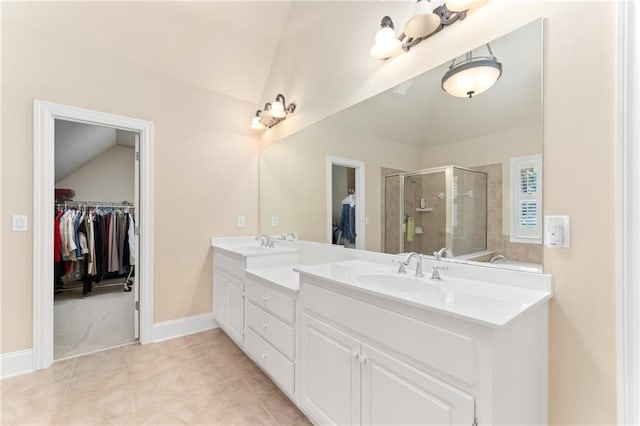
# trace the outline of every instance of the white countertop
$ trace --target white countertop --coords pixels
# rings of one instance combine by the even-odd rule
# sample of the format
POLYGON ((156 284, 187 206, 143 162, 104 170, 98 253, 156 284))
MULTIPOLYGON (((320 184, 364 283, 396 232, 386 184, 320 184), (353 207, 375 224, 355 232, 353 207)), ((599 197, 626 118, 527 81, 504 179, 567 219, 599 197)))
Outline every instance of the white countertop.
POLYGON ((270 282, 276 285, 284 287, 295 292, 299 291, 299 273, 293 270, 295 268, 304 266, 296 263, 291 265, 287 265, 253 269, 248 269, 244 272, 250 276, 256 277, 270 282))
POLYGON ((527 311, 549 300, 553 295, 549 292, 448 276, 447 271, 441 272, 442 281, 430 280, 431 271, 425 269, 425 278, 416 278, 410 270, 406 274, 398 274, 396 267, 360 260, 351 260, 317 265, 296 265, 294 271, 334 282, 339 285, 410 305, 435 311, 492 327, 502 327, 527 311))

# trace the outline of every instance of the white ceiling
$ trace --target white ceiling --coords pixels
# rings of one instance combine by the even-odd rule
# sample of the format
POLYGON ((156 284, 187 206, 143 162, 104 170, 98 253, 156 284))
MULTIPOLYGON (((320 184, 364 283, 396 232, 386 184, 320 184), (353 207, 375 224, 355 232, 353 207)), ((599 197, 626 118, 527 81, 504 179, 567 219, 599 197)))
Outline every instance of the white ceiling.
POLYGON ((55 182, 59 181, 87 163, 116 146, 135 147, 135 133, 123 130, 117 130, 113 128, 93 125, 60 120, 55 120, 55 182))

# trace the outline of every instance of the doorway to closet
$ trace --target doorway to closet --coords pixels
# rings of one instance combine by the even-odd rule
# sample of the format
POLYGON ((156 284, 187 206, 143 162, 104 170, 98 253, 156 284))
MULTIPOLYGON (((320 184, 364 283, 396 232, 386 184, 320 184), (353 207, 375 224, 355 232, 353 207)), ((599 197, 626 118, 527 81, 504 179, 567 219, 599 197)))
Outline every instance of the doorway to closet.
POLYGON ((137 243, 136 228, 136 212, 139 189, 138 169, 135 156, 139 146, 139 133, 106 126, 56 119, 54 123, 55 169, 54 257, 54 360, 85 354, 134 342, 138 339, 137 284, 135 265, 137 243))
POLYGON ((38 100, 34 100, 34 155, 33 258, 33 348, 31 352, 33 359, 33 368, 37 370, 49 367, 54 362, 54 312, 55 276, 53 264, 54 256, 54 213, 56 209, 55 196, 55 134, 56 120, 61 120, 129 131, 138 135, 139 147, 135 154, 136 162, 139 192, 133 196, 139 200, 134 202, 136 241, 134 278, 136 282, 132 291, 139 293, 138 315, 133 316, 139 319, 139 341, 144 344, 154 341, 153 304, 153 260, 154 256, 153 217, 153 123, 145 120, 77 107, 38 100))

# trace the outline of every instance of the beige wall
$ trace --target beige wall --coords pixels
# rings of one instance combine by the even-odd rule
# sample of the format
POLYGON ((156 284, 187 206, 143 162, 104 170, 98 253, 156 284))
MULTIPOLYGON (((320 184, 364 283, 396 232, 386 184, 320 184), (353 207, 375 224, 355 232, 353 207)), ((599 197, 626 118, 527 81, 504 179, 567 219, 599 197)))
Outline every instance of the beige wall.
POLYGON ((76 190, 74 200, 83 201, 91 201, 134 202, 134 187, 135 151, 133 147, 115 146, 108 150, 55 183, 55 188, 66 188, 76 190))
POLYGON ((348 128, 333 126, 323 122, 307 128, 282 141, 262 146, 260 158, 260 232, 276 233, 295 232, 302 239, 327 242, 327 155, 365 162, 365 190, 366 208, 365 215, 371 222, 366 226, 365 249, 381 251, 381 188, 380 167, 414 170, 420 167, 421 156, 420 149, 388 141, 381 141, 348 128), (279 216, 279 228, 271 227, 271 216, 279 216), (371 145, 384 149, 369 149, 371 145))
POLYGON ((550 424, 616 424, 615 270, 614 221, 614 176, 616 53, 616 3, 605 1, 586 2, 534 1, 504 2, 493 1, 470 14, 463 23, 457 23, 419 45, 408 54, 387 62, 373 60, 368 53, 381 16, 391 15, 399 28, 412 10, 402 2, 342 3, 295 3, 290 12, 288 27, 273 65, 264 93, 280 91, 300 103, 296 115, 264 136, 268 140, 278 139, 416 75, 487 40, 491 40, 539 17, 545 17, 544 134, 544 209, 546 214, 566 214, 572 217, 572 246, 568 249, 544 249, 544 270, 553 274, 556 294, 550 305, 550 373, 549 384, 550 424), (575 174, 576 170, 591 172, 575 174))
MULTIPOLYGON (((105 16, 98 4, 86 3, 81 7, 72 3, 2 3, 2 23, 2 221, 1 322, 1 354, 30 348, 32 344, 32 232, 10 233, 10 214, 21 213, 33 218, 33 160, 32 103, 34 98, 148 120, 154 122, 154 251, 154 320, 158 322, 212 311, 212 301, 210 237, 255 234, 258 228, 258 145, 246 122, 255 112, 255 105, 184 83, 135 65, 119 55, 119 47, 108 50, 93 47, 89 40, 98 39, 119 27, 117 17, 105 16), (51 23, 64 22, 68 14, 78 15, 84 10, 87 26, 73 37, 62 37, 51 23), (240 230, 236 228, 236 215, 246 215, 247 228, 240 230)), ((154 20, 138 20, 139 34, 145 34, 145 25, 156 25, 154 20)), ((187 32, 189 28, 178 27, 178 20, 172 31, 187 32)))

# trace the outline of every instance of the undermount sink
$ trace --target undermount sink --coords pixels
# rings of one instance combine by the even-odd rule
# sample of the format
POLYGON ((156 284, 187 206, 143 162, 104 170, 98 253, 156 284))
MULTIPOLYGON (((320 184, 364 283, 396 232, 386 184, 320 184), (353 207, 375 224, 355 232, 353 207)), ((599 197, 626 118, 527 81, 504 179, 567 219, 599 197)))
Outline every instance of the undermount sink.
POLYGON ((369 273, 357 275, 356 280, 357 282, 374 290, 379 290, 395 292, 401 292, 411 294, 423 294, 426 292, 440 292, 439 287, 430 283, 424 278, 419 278, 412 275, 403 275, 395 273, 389 273, 383 272, 381 273, 369 273))

